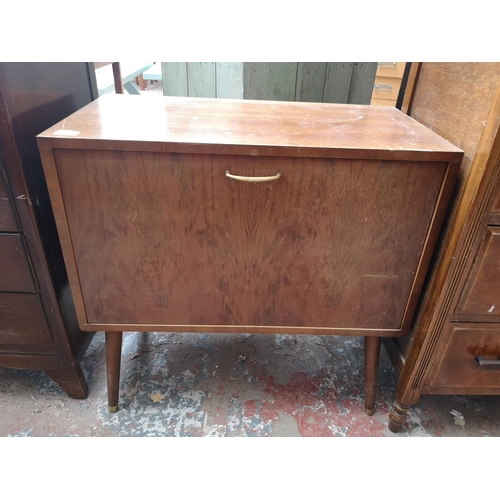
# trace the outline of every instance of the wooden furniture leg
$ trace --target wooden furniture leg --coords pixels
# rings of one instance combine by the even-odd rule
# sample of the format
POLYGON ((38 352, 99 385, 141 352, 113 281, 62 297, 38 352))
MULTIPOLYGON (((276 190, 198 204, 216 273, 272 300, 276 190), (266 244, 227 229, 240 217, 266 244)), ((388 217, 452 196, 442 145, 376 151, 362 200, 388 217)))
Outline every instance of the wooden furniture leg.
POLYGON ((381 337, 365 337, 365 413, 370 416, 374 414, 375 410, 375 401, 377 382, 380 351, 381 341, 381 337))
POLYGON ((121 349, 122 351, 122 332, 106 332, 106 352, 107 374, 108 407, 108 412, 116 412, 118 408, 119 389, 120 381, 121 349))
POLYGON ((85 399, 88 395, 88 386, 84 375, 78 363, 73 364, 75 365, 69 365, 63 366, 53 369, 45 370, 45 373, 53 380, 64 389, 68 396, 77 399, 85 399))
POLYGON ((405 404, 396 399, 392 408, 389 419, 389 423, 388 427, 390 431, 396 433, 400 431, 405 420, 406 414, 410 408, 410 405, 405 404))

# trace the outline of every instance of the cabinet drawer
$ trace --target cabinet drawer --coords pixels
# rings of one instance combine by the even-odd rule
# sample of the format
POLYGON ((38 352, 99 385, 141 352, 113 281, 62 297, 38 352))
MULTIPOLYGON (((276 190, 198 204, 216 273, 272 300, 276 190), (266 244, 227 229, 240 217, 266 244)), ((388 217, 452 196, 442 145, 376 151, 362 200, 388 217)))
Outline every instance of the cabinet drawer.
POLYGON ((496 214, 500 214, 500 192, 499 194, 493 207, 492 212, 496 214))
POLYGON ((375 82, 372 94, 372 99, 389 100, 393 101, 397 101, 398 96, 401 83, 401 79, 393 78, 382 77, 376 76, 375 82))
POLYGON ((53 343, 45 317, 43 309, 38 294, 33 294, 0 293, 0 351, 7 345, 25 346, 28 348, 39 347, 52 347, 53 343))
POLYGON ((484 316, 484 321, 498 321, 500 318, 500 227, 488 227, 484 238, 478 252, 465 286, 463 293, 456 310, 456 314, 479 315, 484 316))
POLYGON ((498 193, 496 197, 496 200, 493 206, 491 216, 490 214, 489 224, 494 225, 500 226, 500 193, 498 193))
POLYGON ((431 383, 432 387, 446 389, 456 389, 459 394, 461 389, 469 389, 478 394, 482 391, 489 392, 496 390, 500 392, 500 364, 495 362, 500 355, 500 327, 496 325, 450 325, 452 331, 449 343, 431 383))
POLYGON ((384 77, 397 78, 402 79, 405 70, 406 62, 379 62, 377 68, 376 76, 380 77, 384 77))
POLYGON ((370 103, 371 105, 384 106, 396 106, 397 100, 392 100, 376 99, 372 99, 370 103))
POLYGON ((233 325, 398 330, 402 324, 446 168, 444 163, 269 157, 59 149, 54 152, 71 242, 79 284, 71 283, 75 292, 81 286, 88 321, 93 324, 233 325), (268 182, 241 182, 227 177, 225 171, 241 176, 272 176, 280 172, 281 178, 268 182))
POLYGON ((11 206, 3 170, 2 166, 0 161, 0 231, 13 232, 18 231, 17 223, 13 212, 11 206))
POLYGON ((5 234, 0 234, 0 292, 8 291, 13 292, 30 292, 32 293, 37 291, 26 252, 24 242, 20 234, 5 234))

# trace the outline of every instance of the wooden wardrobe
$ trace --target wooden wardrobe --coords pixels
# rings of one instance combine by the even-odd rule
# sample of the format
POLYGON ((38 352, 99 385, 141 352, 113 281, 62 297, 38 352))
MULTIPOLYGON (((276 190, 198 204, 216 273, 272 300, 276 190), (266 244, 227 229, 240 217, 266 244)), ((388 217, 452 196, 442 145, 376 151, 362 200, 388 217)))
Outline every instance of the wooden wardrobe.
POLYGON ((394 433, 401 429, 407 410, 424 394, 471 395, 500 395, 500 86, 500 63, 422 63, 410 112, 412 117, 462 149, 465 153, 449 210, 409 335, 405 337, 388 339, 385 344, 399 376, 396 392, 396 400, 391 413, 389 427, 394 433))

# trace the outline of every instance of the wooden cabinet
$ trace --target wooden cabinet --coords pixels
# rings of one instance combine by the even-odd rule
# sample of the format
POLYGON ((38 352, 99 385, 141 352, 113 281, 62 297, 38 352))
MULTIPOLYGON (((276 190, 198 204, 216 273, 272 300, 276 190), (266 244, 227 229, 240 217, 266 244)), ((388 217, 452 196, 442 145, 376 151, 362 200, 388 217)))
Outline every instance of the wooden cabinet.
POLYGON ((461 151, 396 109, 362 106, 182 98, 149 99, 120 95, 103 97, 41 134, 38 139, 81 329, 106 331, 110 409, 117 409, 121 331, 192 331, 354 335, 366 337, 366 412, 373 413, 377 363, 381 337, 406 335, 462 156, 461 151))
POLYGON ((500 63, 422 63, 411 112, 412 116, 464 149, 465 154, 447 219, 440 240, 437 255, 428 278, 426 288, 408 337, 404 339, 389 339, 386 344, 399 375, 395 404, 391 413, 390 429, 400 431, 407 411, 419 398, 421 394, 500 394, 500 330, 498 309, 500 302, 500 230, 498 217, 500 189, 500 63))
POLYGON ((45 370, 71 397, 82 398, 89 392, 79 361, 92 337, 92 332, 82 332, 78 326, 46 186, 36 141, 36 134, 88 103, 96 96, 91 83, 92 69, 85 63, 0 63, 0 366, 11 368, 38 369, 45 370))

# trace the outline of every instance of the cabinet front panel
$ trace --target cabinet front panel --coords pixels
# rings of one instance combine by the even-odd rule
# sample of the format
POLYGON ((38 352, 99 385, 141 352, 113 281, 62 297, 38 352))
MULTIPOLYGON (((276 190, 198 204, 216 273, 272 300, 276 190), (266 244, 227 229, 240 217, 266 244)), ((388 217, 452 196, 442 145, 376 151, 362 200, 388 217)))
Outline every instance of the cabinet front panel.
POLYGON ((53 348, 54 345, 50 333, 39 296, 35 294, 0 293, 0 350, 6 349, 8 345, 21 346, 26 346, 27 349, 53 348))
POLYGON ((9 198, 7 187, 4 178, 3 179, 4 174, 2 170, 2 166, 0 161, 0 231, 12 232, 19 231, 10 203, 9 198))
POLYGON ((382 77, 377 76, 375 80, 372 96, 375 99, 396 101, 398 96, 401 85, 401 79, 390 78, 382 77))
POLYGON ((17 234, 0 234, 0 292, 4 291, 17 292, 37 292, 29 263, 26 254, 23 240, 21 235, 17 234))
POLYGON ((496 200, 496 201, 492 210, 493 213, 498 214, 500 213, 500 195, 499 195, 496 200))
POLYGON ((447 164, 432 163, 198 155, 124 151, 54 150, 54 156, 88 322, 100 324, 239 325, 293 326, 356 329, 400 329, 447 164), (280 179, 259 183, 241 182, 227 177, 224 172, 240 176, 272 176, 280 172, 280 179))
POLYGON ((495 325, 470 325, 449 325, 452 330, 450 341, 443 355, 441 362, 431 383, 432 388, 431 392, 438 392, 437 389, 456 389, 458 394, 460 389, 469 389, 476 393, 488 390, 500 390, 500 329, 495 325))
POLYGON ((498 321, 500 318, 500 228, 492 227, 488 227, 483 241, 480 247, 464 289, 463 295, 456 310, 457 314, 474 315, 481 315, 485 321, 498 321))
POLYGON ((403 76, 406 64, 405 62, 379 62, 378 65, 376 75, 380 77, 384 77, 397 78, 401 79, 403 76))

